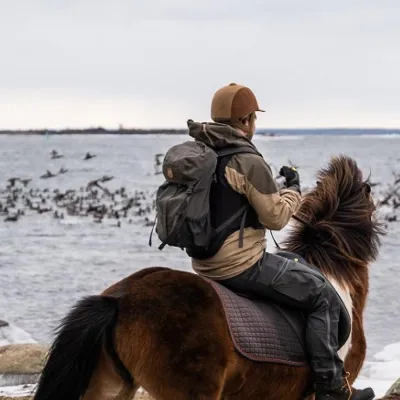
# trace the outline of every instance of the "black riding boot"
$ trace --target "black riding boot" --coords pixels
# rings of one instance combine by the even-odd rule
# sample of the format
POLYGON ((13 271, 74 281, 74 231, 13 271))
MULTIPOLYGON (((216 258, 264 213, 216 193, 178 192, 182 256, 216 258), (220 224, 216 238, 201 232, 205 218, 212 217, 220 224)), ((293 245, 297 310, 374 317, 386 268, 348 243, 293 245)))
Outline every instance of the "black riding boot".
POLYGON ((347 379, 345 377, 342 385, 332 390, 326 390, 317 387, 316 394, 316 400, 371 400, 375 398, 375 394, 372 388, 368 388, 361 390, 352 389, 348 383, 347 379))

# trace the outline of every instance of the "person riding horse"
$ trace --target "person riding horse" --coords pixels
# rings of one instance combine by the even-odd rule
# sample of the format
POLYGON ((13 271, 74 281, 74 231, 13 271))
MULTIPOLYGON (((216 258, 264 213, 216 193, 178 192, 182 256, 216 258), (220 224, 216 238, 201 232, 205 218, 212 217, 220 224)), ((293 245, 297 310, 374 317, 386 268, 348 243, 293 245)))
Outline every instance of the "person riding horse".
MULTIPOLYGON (((216 172, 216 179, 211 189, 210 198, 211 220, 215 228, 231 218, 245 202, 249 204, 249 211, 245 219, 242 235, 243 221, 234 221, 219 233, 217 246, 211 246, 212 252, 190 254, 193 268, 198 274, 218 282, 236 292, 261 296, 287 306, 295 307, 304 312, 307 317, 306 337, 311 366, 314 375, 316 400, 335 399, 369 400, 374 398, 373 389, 352 390, 348 383, 343 361, 338 354, 339 346, 338 333, 342 302, 336 291, 319 272, 301 263, 266 251, 265 229, 282 230, 300 207, 301 199, 300 179, 296 168, 283 166, 278 173, 285 178, 285 189, 279 190, 266 161, 256 154, 242 153, 219 157, 216 172)), ((211 119, 218 124, 212 124, 205 130, 203 124, 191 123, 189 127, 191 136, 213 148, 220 148, 244 144, 254 146, 252 139, 255 132, 256 111, 262 111, 254 94, 248 87, 232 83, 219 89, 213 96, 211 107, 211 119)))

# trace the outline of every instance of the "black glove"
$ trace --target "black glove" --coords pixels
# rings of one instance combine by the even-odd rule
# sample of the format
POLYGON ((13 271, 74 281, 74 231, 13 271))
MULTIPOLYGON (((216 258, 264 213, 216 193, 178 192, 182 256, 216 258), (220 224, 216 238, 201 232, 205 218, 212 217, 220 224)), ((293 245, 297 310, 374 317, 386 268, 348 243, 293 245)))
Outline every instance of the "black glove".
POLYGON ((300 178, 296 168, 287 166, 283 166, 279 171, 279 175, 285 177, 285 186, 298 192, 301 194, 300 185, 300 178))

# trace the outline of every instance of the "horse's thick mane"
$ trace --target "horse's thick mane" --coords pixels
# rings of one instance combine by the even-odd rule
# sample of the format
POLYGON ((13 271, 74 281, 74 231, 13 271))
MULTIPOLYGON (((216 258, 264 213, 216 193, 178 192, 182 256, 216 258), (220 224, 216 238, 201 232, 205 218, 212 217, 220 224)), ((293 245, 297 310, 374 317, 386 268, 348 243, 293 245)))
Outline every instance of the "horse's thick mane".
POLYGON ((368 180, 362 181, 362 174, 354 159, 342 155, 332 158, 327 167, 320 170, 317 175, 317 186, 304 195, 300 208, 296 215, 301 222, 296 220, 292 230, 282 244, 284 249, 294 252, 300 255, 323 272, 340 282, 345 282, 354 287, 358 286, 361 269, 366 269, 369 263, 377 258, 380 242, 380 235, 384 233, 381 224, 374 218, 375 206, 369 193, 368 180))

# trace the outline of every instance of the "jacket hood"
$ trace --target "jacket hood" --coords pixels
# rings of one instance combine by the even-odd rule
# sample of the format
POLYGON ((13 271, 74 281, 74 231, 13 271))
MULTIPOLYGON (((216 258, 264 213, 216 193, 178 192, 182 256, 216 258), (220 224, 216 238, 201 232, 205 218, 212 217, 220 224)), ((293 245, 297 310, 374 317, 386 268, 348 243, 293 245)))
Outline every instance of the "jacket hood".
POLYGON ((195 139, 202 142, 216 150, 222 148, 229 146, 241 146, 239 147, 248 146, 255 149, 254 144, 246 137, 242 135, 232 127, 226 124, 213 122, 195 122, 190 119, 187 122, 189 130, 189 135, 195 139))

